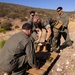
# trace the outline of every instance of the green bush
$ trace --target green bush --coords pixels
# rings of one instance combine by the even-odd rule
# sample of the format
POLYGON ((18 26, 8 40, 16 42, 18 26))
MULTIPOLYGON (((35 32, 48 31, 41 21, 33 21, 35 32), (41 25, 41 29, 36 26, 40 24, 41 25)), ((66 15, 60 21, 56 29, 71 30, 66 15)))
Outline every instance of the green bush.
POLYGON ((6 30, 4 28, 0 28, 0 32, 2 32, 6 30))
POLYGON ((15 26, 15 29, 19 28, 19 26, 15 26))
POLYGON ((0 43, 0 47, 1 49, 4 45, 6 41, 5 40, 1 40, 0 43))
POLYGON ((19 15, 16 13, 12 13, 14 14, 10 14, 6 17, 10 18, 14 18, 12 19, 19 18, 19 15))
POLYGON ((10 22, 6 22, 2 24, 1 23, 1 28, 2 28, 6 30, 11 30, 12 28, 12 24, 10 22))
POLYGON ((0 28, 0 32, 6 33, 6 30, 4 28, 0 28))
POLYGON ((20 17, 21 21, 26 21, 28 20, 24 17, 20 17))

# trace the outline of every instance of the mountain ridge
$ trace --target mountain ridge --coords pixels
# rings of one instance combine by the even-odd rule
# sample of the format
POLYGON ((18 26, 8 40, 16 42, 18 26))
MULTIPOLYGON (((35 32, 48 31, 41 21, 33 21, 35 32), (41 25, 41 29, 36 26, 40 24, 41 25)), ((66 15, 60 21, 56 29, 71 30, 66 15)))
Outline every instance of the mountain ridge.
MULTIPOLYGON (((49 16, 54 18, 58 15, 57 14, 56 10, 48 9, 40 8, 36 8, 28 6, 21 5, 17 4, 6 3, 0 2, 0 17, 5 17, 5 16, 9 18, 19 18, 23 19, 28 16, 29 16, 29 12, 32 10, 40 14, 38 15, 41 17, 45 16, 49 16)), ((75 12, 65 12, 68 13, 69 17, 70 16, 75 13, 75 12)))

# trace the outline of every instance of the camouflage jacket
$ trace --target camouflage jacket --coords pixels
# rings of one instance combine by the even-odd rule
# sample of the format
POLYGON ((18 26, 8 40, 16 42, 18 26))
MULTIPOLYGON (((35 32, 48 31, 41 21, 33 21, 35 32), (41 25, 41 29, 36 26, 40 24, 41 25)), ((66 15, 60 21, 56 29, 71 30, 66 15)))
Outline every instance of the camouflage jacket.
POLYGON ((69 22, 69 18, 67 14, 65 13, 64 13, 56 18, 58 19, 56 20, 61 20, 63 24, 63 26, 67 27, 69 22))
POLYGON ((47 28, 51 27, 49 18, 47 17, 43 18, 42 17, 41 22, 43 27, 47 29, 47 28))

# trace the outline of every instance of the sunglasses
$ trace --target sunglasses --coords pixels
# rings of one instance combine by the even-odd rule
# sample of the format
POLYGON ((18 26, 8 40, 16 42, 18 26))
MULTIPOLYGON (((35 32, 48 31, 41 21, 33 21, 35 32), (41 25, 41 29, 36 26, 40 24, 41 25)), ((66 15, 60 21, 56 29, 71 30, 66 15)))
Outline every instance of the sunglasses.
POLYGON ((34 16, 33 14, 32 16, 34 16))

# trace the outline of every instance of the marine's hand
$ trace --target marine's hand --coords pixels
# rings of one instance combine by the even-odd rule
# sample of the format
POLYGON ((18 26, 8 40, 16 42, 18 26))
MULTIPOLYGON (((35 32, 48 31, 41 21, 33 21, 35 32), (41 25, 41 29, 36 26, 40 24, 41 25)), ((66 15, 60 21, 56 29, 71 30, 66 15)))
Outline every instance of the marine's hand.
POLYGON ((46 45, 47 41, 45 40, 42 44, 44 47, 46 45))
POLYGON ((37 66, 32 69, 34 69, 38 70, 38 67, 37 66))
POLYGON ((64 31, 66 29, 68 28, 65 26, 62 27, 64 31))

